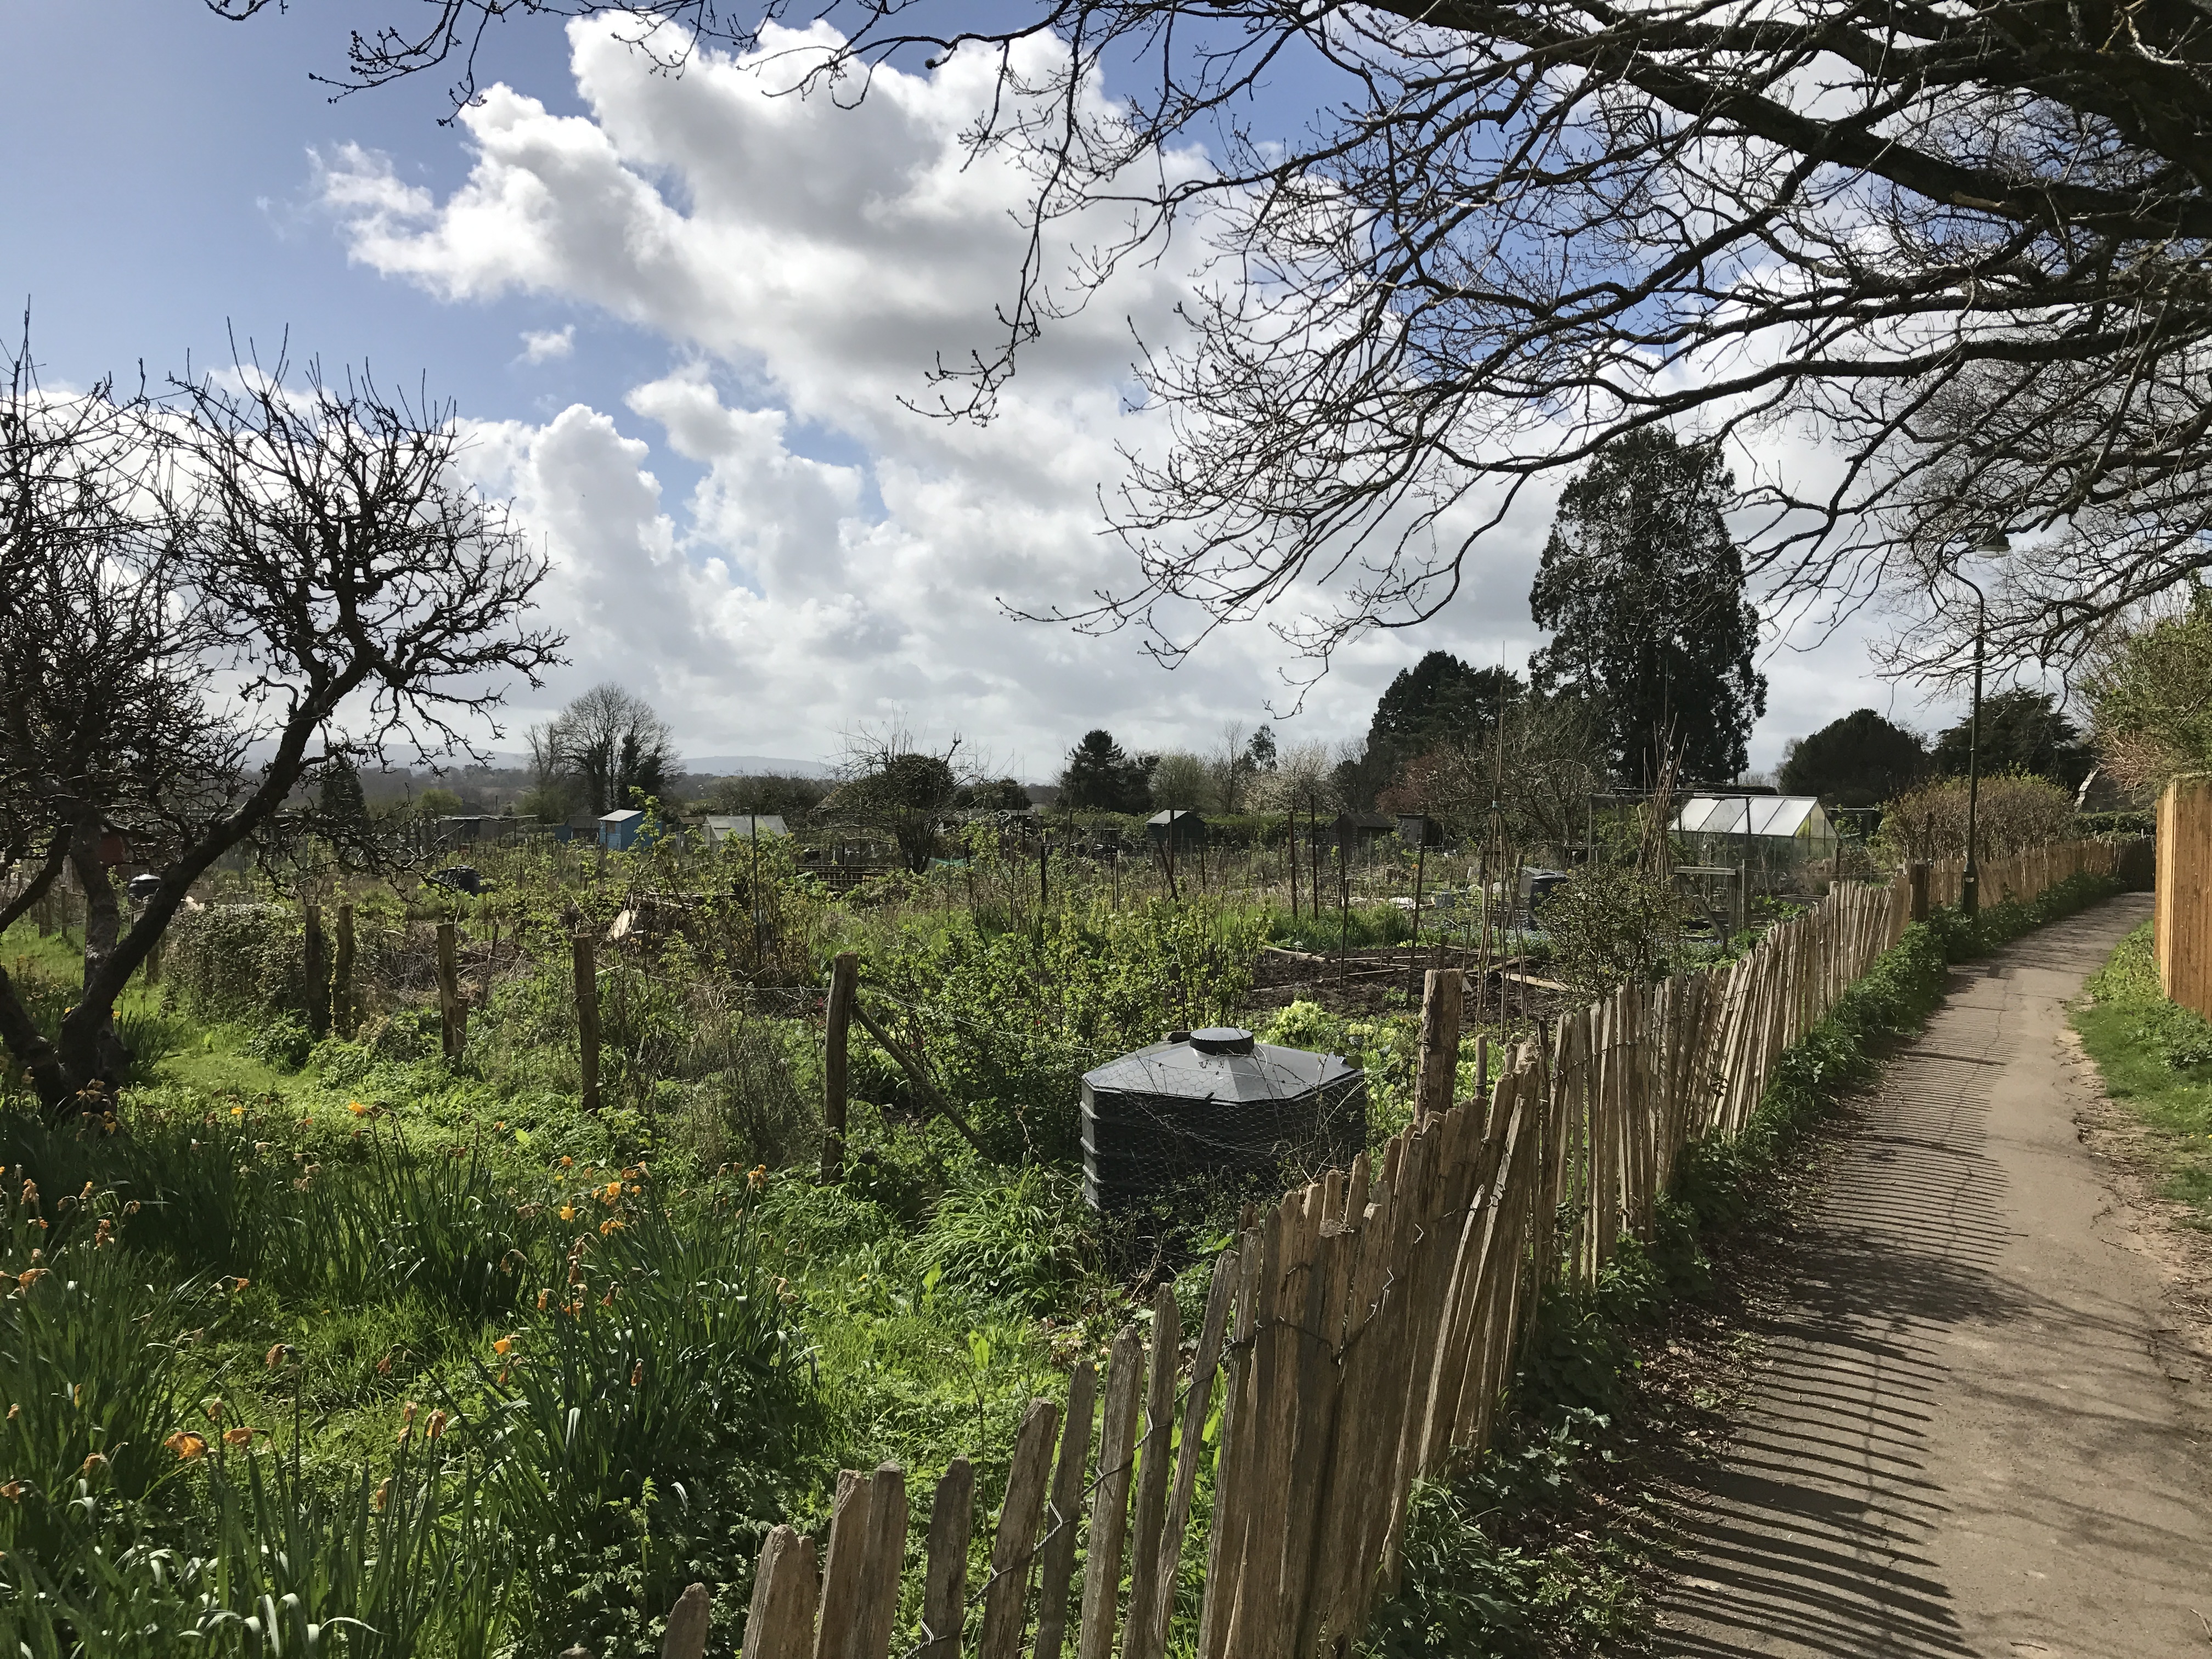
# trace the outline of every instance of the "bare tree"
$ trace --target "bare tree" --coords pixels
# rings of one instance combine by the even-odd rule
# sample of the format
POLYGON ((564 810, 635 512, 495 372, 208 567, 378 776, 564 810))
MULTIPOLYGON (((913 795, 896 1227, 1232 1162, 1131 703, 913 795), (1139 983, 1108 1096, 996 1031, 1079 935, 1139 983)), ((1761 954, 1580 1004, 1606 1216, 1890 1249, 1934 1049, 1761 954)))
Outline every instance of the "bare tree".
MULTIPOLYGON (((2022 550, 1976 619, 2002 653, 2051 659, 2074 652, 2108 619, 2212 562, 2212 22, 2200 6, 2014 0, 1951 6, 1826 0, 1750 10, 1683 0, 1051 0, 991 15, 914 0, 830 0, 843 47, 791 57, 791 70, 856 96, 876 63, 967 49, 995 54, 1001 84, 971 142, 1013 148, 1035 165, 1034 238, 1010 285, 1001 346, 945 374, 942 409, 980 417, 1038 329, 1127 258, 1156 256, 1177 221, 1198 218, 1212 278, 1188 313, 1195 344, 1148 342, 1142 372, 1178 428, 1173 453, 1137 470, 1119 515, 1141 574, 1068 618, 1087 626, 1144 625, 1164 656, 1311 580, 1334 587, 1335 606, 1279 626, 1318 659, 1358 629, 1431 616, 1456 594, 1468 559, 1529 483, 1584 465, 1609 439, 1663 422, 1706 441, 1739 445, 1776 422, 1802 422, 1836 465, 1797 477, 1753 477, 1741 492, 1747 568, 1778 594, 1850 601, 1923 568, 1958 537, 2011 532, 2022 550), (1087 253, 1072 290, 1047 251, 1054 222, 1106 203, 1122 212, 1127 235, 1087 253), (1314 94, 1310 125, 1291 133, 1261 93, 1290 64, 1314 94), (1167 147, 1206 146, 1211 169, 1158 166, 1167 147)), ((638 48, 676 66, 700 43, 750 48, 783 0, 423 0, 419 27, 357 33, 341 82, 361 87, 446 64, 469 95, 489 24, 502 16, 620 15, 638 48)), ((253 15, 270 0, 208 0, 223 15, 253 15)))
POLYGON ((0 685, 28 690, 33 719, 10 721, 0 743, 9 851, 40 854, 0 919, 38 901, 70 857, 88 898, 83 993, 50 1042, 0 969, 0 1039, 27 1072, 49 1112, 100 1104, 127 1062, 112 1030, 115 1000, 198 878, 232 848, 343 827, 285 803, 341 760, 462 750, 499 704, 506 673, 535 678, 562 641, 524 619, 545 562, 525 547, 501 509, 460 482, 453 468, 464 441, 448 408, 416 408, 362 380, 337 385, 242 363, 234 379, 177 381, 165 400, 92 398, 51 405, 37 393, 26 356, 14 362, 13 392, 0 428, 8 454, 0 512, 8 601, 0 630, 0 685), (95 847, 109 824, 133 836, 140 855, 162 864, 158 885, 126 928, 95 847))
POLYGON ((941 752, 924 748, 902 721, 893 720, 878 728, 861 724, 845 734, 842 784, 821 804, 821 816, 889 832, 908 871, 918 873, 927 869, 937 847, 939 827, 954 808, 961 783, 972 782, 985 767, 959 765, 963 740, 956 735, 941 752))
POLYGON ((591 689, 568 703, 548 726, 531 728, 528 736, 534 770, 542 788, 548 781, 565 783, 584 799, 594 817, 627 806, 633 787, 651 797, 663 793, 680 766, 670 726, 647 702, 610 681, 591 689))

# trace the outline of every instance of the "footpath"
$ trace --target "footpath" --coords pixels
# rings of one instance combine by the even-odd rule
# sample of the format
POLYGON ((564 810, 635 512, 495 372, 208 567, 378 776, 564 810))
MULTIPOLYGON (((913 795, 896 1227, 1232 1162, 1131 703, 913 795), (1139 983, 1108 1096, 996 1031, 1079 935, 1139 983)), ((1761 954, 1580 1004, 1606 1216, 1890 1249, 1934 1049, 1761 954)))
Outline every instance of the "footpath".
POLYGON ((1656 1651, 1686 1659, 1756 1655, 1929 1659, 2212 1659, 2212 1376, 2167 1327, 2160 1269, 2137 1249, 2075 1123, 2092 1087, 2064 1053, 2065 1006, 2117 942, 2148 915, 2148 896, 2130 895, 2052 926, 1954 973, 1950 996, 1917 1038, 1893 1059, 1835 1161, 1761 1330, 1765 1358, 1725 1455, 1690 1474, 1683 1559, 1662 1604, 1656 1651))

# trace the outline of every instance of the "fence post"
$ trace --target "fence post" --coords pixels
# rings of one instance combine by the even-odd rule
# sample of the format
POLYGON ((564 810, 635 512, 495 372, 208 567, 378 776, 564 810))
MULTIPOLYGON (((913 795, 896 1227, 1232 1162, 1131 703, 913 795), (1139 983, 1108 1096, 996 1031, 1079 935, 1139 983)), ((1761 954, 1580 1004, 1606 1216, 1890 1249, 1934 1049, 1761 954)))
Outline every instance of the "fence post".
POLYGON ((458 980, 456 925, 449 920, 437 925, 437 976, 442 1027, 442 1051, 448 1062, 459 1060, 465 1043, 466 1011, 460 996, 458 980))
POLYGON ((600 1109, 600 1024, 593 939, 588 932, 579 932, 572 937, 572 949, 575 1003, 578 1025, 581 1106, 586 1112, 597 1113, 600 1109))
POLYGON ((350 1040, 356 1030, 352 985, 356 951, 353 905, 343 902, 337 908, 336 943, 331 982, 331 1009, 334 1023, 340 1036, 350 1040))
POLYGON ((310 1036, 319 1040, 329 1035, 331 1025, 331 988, 326 934, 323 931, 319 905, 307 902, 302 905, 303 934, 303 966, 306 982, 306 1016, 310 1036))
POLYGON ((1450 1109, 1455 1096, 1457 1056, 1462 1026, 1465 978, 1462 969, 1430 968, 1425 973, 1413 1118, 1417 1124, 1450 1109))
POLYGON ((848 1103, 848 1066, 850 1018, 857 988, 858 957, 854 952, 842 952, 835 958, 825 1012, 824 1129, 821 1178, 826 1184, 842 1181, 848 1103))
POLYGON ((1925 860, 1915 860, 1906 866, 1906 875, 1910 896, 1910 921, 1925 922, 1929 912, 1930 867, 1925 860))
POLYGON ((696 1583, 687 1587, 670 1611, 662 1650, 662 1659, 703 1659, 709 1632, 709 1597, 704 1584, 696 1583))

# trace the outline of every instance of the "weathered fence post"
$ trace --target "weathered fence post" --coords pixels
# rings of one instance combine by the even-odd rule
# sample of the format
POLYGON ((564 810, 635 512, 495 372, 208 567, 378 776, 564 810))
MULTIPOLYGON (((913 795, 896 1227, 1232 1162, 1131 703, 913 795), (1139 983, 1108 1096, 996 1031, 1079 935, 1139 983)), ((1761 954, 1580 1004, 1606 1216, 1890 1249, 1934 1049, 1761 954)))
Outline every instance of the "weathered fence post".
POLYGON ((460 996, 458 977, 456 925, 449 920, 437 925, 437 977, 441 1018, 443 1056, 450 1062, 459 1060, 465 1043, 466 1011, 460 996))
POLYGON ((303 968, 306 984, 306 1018, 310 1036, 319 1040, 329 1035, 331 1025, 331 981, 326 937, 322 927, 320 907, 312 902, 302 905, 303 938, 303 968))
POLYGON ((1910 901, 1909 920, 1917 922, 1924 922, 1928 918, 1929 908, 1929 889, 1930 866, 1925 860, 1916 860, 1907 864, 1906 873, 1910 901))
POLYGON ((842 1181, 847 1118, 848 1042, 851 1015, 857 988, 858 956, 846 951, 835 957, 825 1011, 824 1130, 821 1177, 825 1183, 842 1181))
POLYGON ((1416 1124, 1450 1109, 1455 1091, 1457 1055, 1462 1026, 1465 978, 1462 970, 1455 969, 1429 969, 1425 974, 1414 1106, 1416 1124))
POLYGON ((579 931, 572 939, 575 1005, 578 1026, 581 1105, 585 1111, 595 1113, 600 1109, 600 1021, 593 939, 590 933, 579 931))
POLYGON ((337 907, 335 951, 331 982, 331 1009, 335 1026, 340 1036, 350 1039, 356 1030, 353 997, 352 982, 356 952, 353 905, 343 902, 337 907))
POLYGON ((709 1630, 709 1598, 705 1584, 696 1583, 687 1587, 672 1607, 669 1616, 662 1649, 662 1659, 703 1659, 709 1630))

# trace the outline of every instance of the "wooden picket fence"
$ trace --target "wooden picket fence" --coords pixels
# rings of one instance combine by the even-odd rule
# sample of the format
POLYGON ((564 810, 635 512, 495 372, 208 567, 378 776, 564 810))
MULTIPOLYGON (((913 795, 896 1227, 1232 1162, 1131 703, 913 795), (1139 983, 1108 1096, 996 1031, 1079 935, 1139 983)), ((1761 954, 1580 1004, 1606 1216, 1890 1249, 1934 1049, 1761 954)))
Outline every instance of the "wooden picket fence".
MULTIPOLYGON (((1297 1659, 1349 1653, 1376 1597, 1396 1586, 1407 1503, 1416 1482, 1481 1453, 1544 1287, 1596 1278, 1626 1237, 1646 1237, 1682 1149, 1695 1139, 1739 1132, 1759 1101, 1777 1061, 1901 935, 1914 904, 1911 884, 1881 886, 1845 883, 1729 966, 1622 988, 1509 1055, 1489 1098, 1428 1115, 1382 1147, 1252 1213, 1214 1266, 1206 1309, 1189 1349, 1175 1297, 1161 1287, 1148 1339, 1132 1325, 1113 1344, 1103 1372, 1078 1365, 1063 1401, 1034 1400, 1020 1426, 981 1583, 969 1585, 975 1480, 967 1460, 956 1460, 933 1492, 918 1584, 908 1585, 908 1494, 897 1466, 841 1475, 822 1561, 811 1538, 786 1525, 772 1529, 758 1561, 744 1659, 888 1659, 896 1638, 906 1659, 1060 1657, 1164 1659, 1172 1635, 1200 1659, 1297 1659), (1188 1540, 1200 1475, 1212 1465, 1211 1522, 1201 1541, 1188 1540), (1202 1556, 1202 1577, 1182 1595, 1182 1567, 1202 1556)), ((2081 842, 1987 865, 1986 893, 2023 897, 2077 872, 2110 866, 2111 848, 2081 842)))
MULTIPOLYGON (((1985 905, 2033 897, 2077 873, 2114 874, 2118 870, 2123 843, 2108 841, 2054 842, 2002 859, 1985 859, 1980 861, 1981 902, 1985 905)), ((1963 886, 1964 859, 1952 859, 1929 865, 1930 902, 1939 905, 1957 905, 1963 886)))

